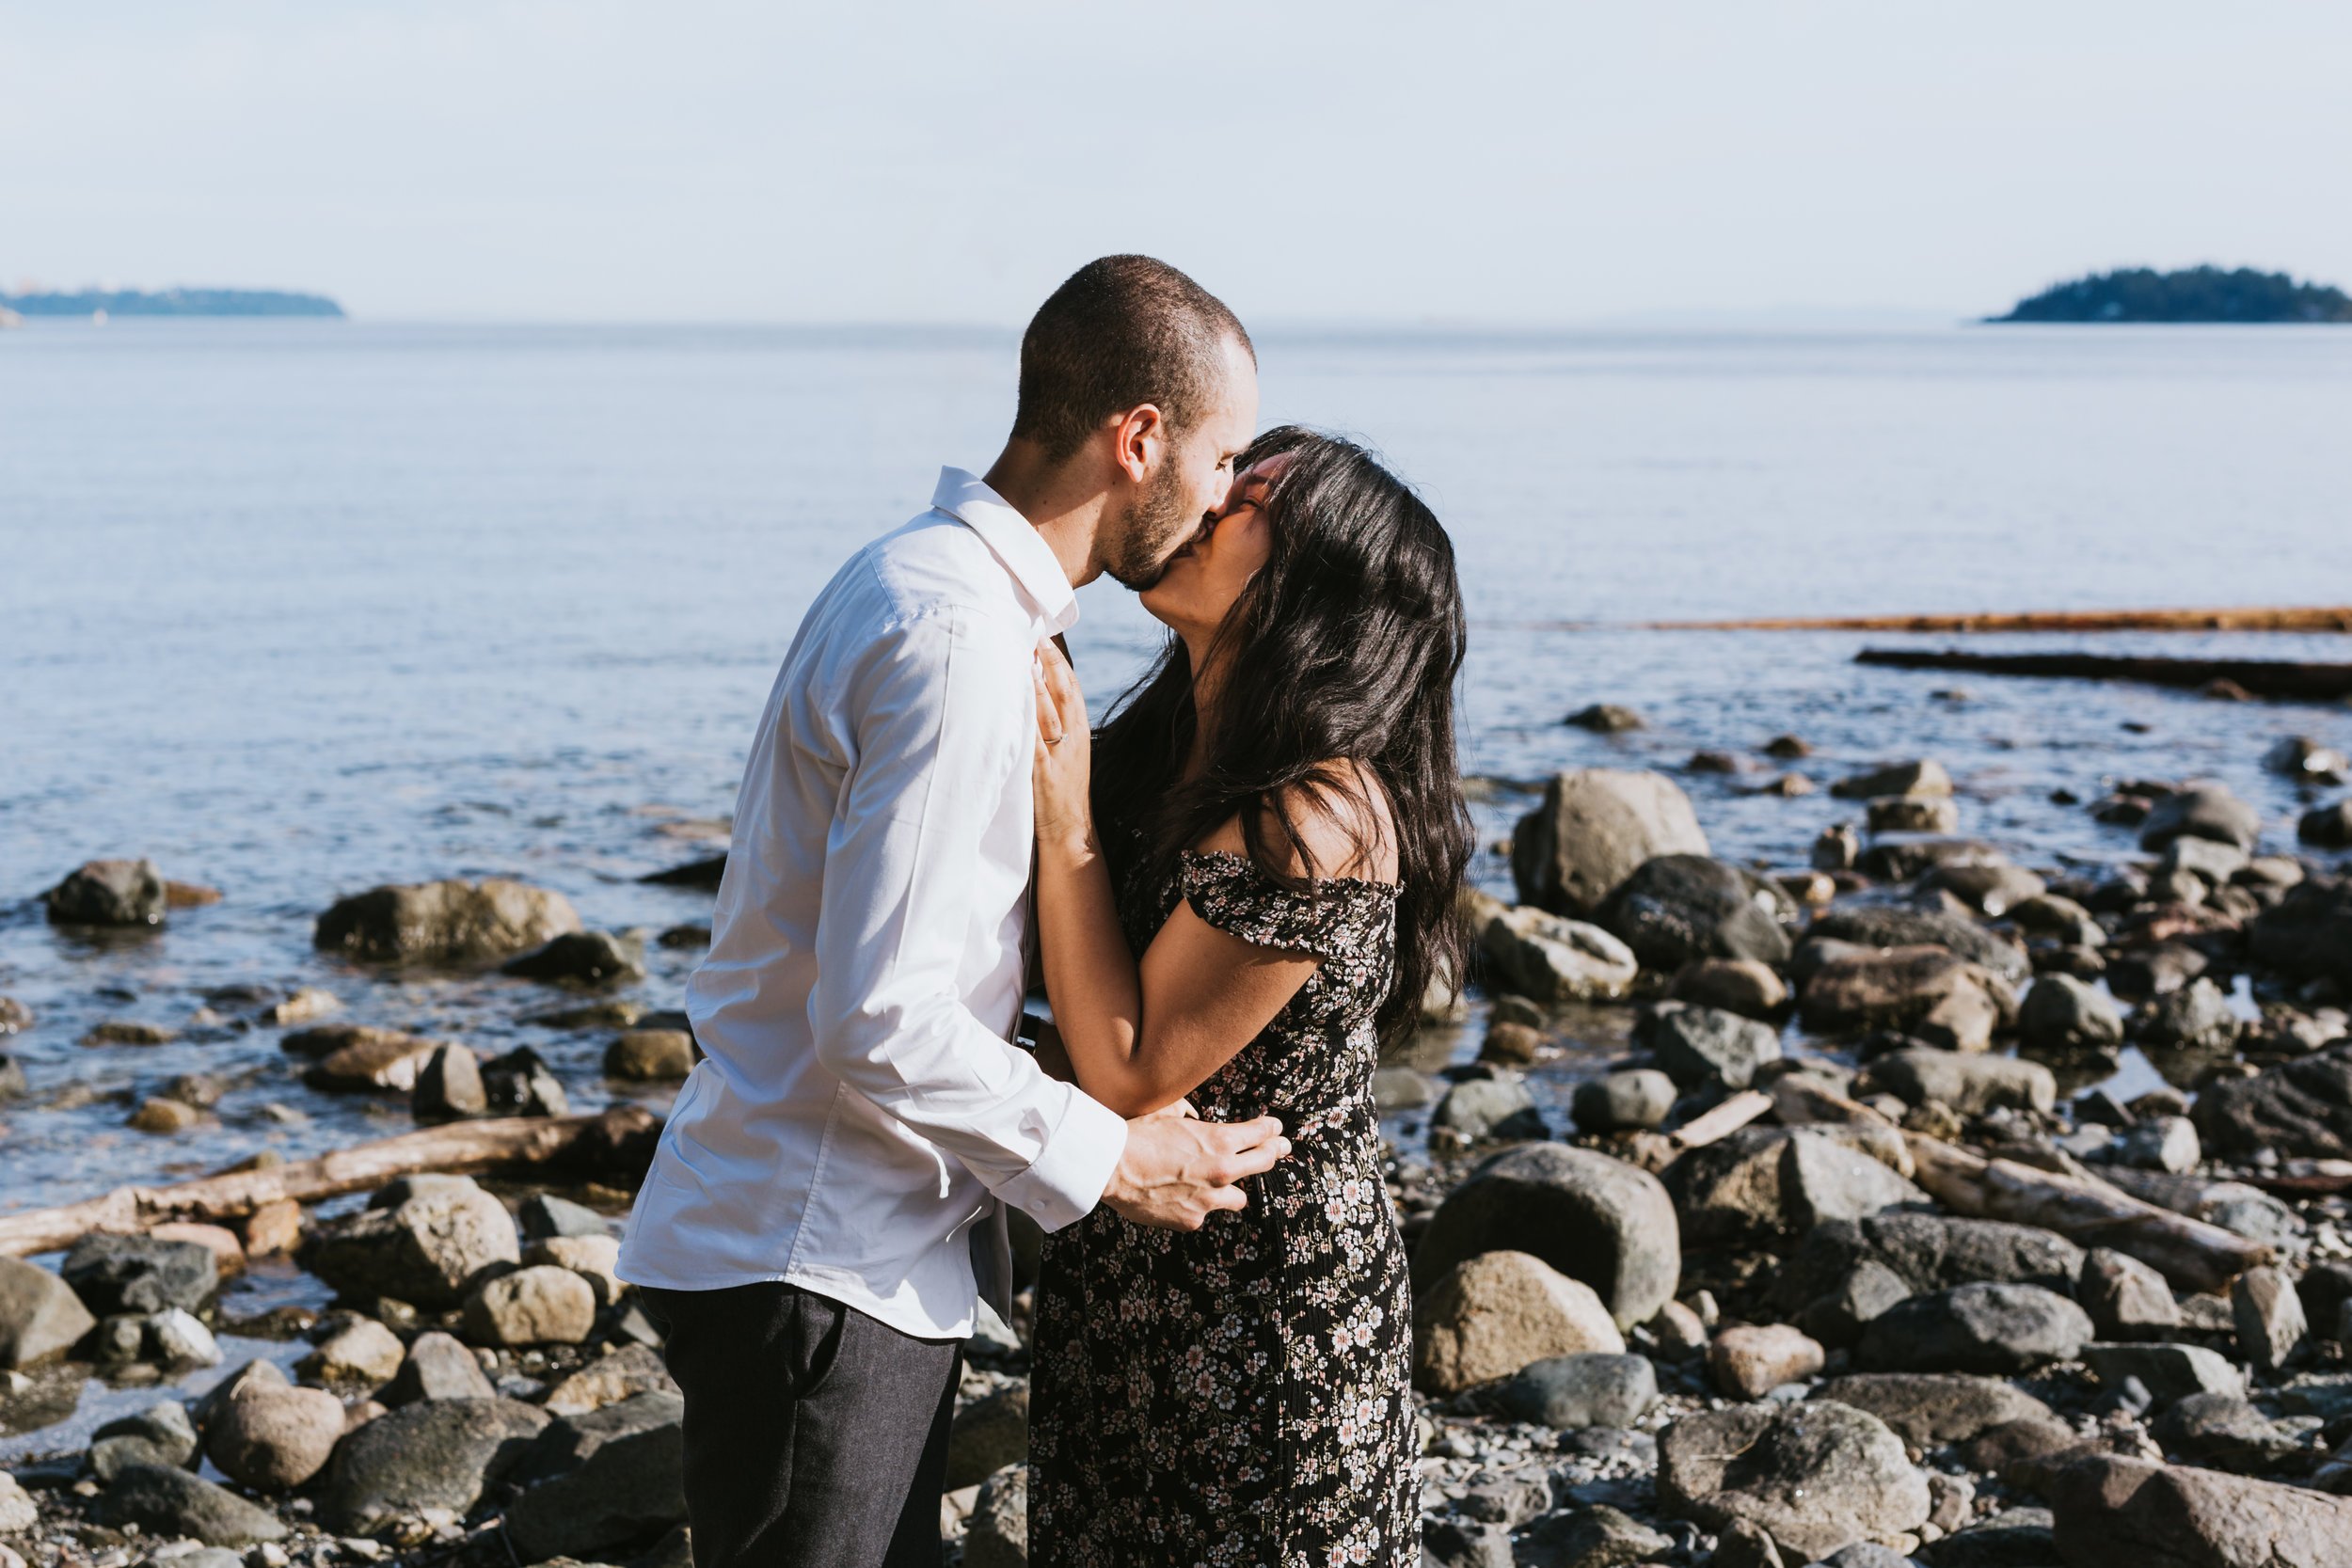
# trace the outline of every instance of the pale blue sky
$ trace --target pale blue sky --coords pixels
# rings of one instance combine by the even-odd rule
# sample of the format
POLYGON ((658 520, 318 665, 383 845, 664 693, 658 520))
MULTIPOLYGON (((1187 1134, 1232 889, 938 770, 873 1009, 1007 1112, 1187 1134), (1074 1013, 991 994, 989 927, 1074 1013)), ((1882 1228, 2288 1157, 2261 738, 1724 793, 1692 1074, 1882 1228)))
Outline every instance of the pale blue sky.
POLYGON ((1689 0, 1673 6, 1311 3, 803 5, 574 0, 59 4, 0 0, 0 283, 313 287, 372 318, 1018 322, 1072 266, 1107 249, 1145 249, 1187 267, 1252 320, 1581 322, 1661 312, 1765 312, 1798 308, 1979 314, 2056 277, 2117 263, 2251 262, 2352 284, 2352 207, 2341 196, 2352 129, 2352 8, 2261 0, 2224 8, 2158 0, 1979 0, 1964 7, 1867 0, 1689 0))

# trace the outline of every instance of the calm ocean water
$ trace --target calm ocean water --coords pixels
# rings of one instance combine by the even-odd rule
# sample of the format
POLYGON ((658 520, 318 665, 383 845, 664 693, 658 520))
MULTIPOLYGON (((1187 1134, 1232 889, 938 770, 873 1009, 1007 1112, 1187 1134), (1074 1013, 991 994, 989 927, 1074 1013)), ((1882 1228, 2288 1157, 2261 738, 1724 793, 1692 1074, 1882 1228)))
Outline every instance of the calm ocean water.
MULTIPOLYGON (((0 990, 35 1009, 37 1027, 8 1042, 35 1093, 1 1112, 0 1210, 217 1166, 264 1146, 293 1154, 406 1127, 405 1107, 323 1098, 299 1086, 269 1031, 196 1028, 166 1047, 77 1045, 102 1018, 185 1025, 221 985, 329 986, 355 1020, 543 1052, 593 1107, 603 1039, 522 1024, 549 996, 522 981, 364 978, 312 953, 310 923, 334 896, 383 881, 502 873, 562 889, 594 926, 658 927, 707 917, 707 896, 639 885, 638 875, 709 850, 766 689, 805 601, 854 546, 922 508, 941 462, 980 467, 997 447, 1012 403, 1010 335, 122 321, 0 333, 0 990), (92 945, 49 929, 29 899, 86 857, 131 854, 226 894, 147 941, 92 945), (166 1139, 125 1131, 126 1107, 177 1073, 226 1077, 216 1125, 166 1139)), ((2129 838, 2046 798, 2116 777, 2220 774, 2261 805, 2282 843, 2299 800, 2258 766, 2271 738, 2300 732, 2352 748, 2352 709, 2236 705, 2153 691, 1856 669, 1859 637, 1660 633, 1627 628, 1651 617, 2352 601, 2352 331, 1959 329, 1874 335, 1263 335, 1264 414, 1362 435, 1424 489, 1456 538, 1474 629, 1462 740, 1468 768, 1516 780, 1597 761, 1677 768, 1698 748, 1750 752, 1782 730, 1811 739, 1818 781, 1878 760, 1931 753, 1961 779, 1964 826, 2037 865, 2125 854, 2129 838), (1593 699, 1631 703, 1653 725, 1618 738, 1561 727, 1561 715, 1593 699)), ((1759 775, 1684 778, 1720 852, 1790 864, 1847 803, 1746 794, 1759 775)), ((1107 583, 1088 589, 1074 647, 1098 703, 1149 653, 1156 628, 1107 583)), ((2103 646, 2352 658, 2342 638, 2136 637, 2103 646)), ((675 1006, 692 955, 656 950, 644 999, 675 1006)), ((1482 810, 1491 837, 1525 804, 1507 794, 1482 810)))

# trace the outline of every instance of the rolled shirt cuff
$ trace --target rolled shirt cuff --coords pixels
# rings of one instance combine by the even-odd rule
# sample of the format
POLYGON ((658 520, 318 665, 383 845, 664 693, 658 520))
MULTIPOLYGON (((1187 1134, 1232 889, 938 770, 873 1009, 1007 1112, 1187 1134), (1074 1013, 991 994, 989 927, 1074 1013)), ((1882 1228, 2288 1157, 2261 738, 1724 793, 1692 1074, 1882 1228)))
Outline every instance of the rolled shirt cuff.
POLYGON ((995 1196, 1029 1214, 1047 1232, 1057 1230, 1084 1216, 1097 1205, 1123 1154, 1127 1134, 1126 1119, 1073 1086, 1061 1120, 1046 1139, 1041 1152, 1025 1171, 994 1189, 995 1196))

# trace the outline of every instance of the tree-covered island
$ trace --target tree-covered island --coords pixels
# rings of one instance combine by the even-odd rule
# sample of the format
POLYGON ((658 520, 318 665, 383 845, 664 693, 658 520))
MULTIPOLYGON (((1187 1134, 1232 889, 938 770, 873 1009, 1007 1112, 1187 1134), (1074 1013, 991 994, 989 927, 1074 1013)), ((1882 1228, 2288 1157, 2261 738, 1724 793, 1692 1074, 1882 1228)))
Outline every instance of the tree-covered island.
POLYGON ((2352 324, 2352 295, 2328 285, 2300 282, 2286 274, 2202 266, 2166 273, 2145 268, 2121 269, 2058 284, 2020 302, 2006 315, 1986 318, 1993 323, 2352 324))
POLYGON ((0 307, 28 317, 91 316, 103 311, 108 316, 343 317, 346 313, 335 300, 322 295, 277 291, 213 289, 172 289, 156 292, 119 290, 92 290, 0 294, 0 307))

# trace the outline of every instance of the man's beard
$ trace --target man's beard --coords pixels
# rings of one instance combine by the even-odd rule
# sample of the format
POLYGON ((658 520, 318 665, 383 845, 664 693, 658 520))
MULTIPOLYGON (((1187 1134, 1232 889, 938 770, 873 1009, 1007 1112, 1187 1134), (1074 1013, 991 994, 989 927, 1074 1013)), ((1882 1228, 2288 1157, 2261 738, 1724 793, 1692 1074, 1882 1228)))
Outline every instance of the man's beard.
POLYGON ((1153 586, 1162 575, 1180 537, 1198 526, 1200 518, 1186 515, 1183 505, 1178 473, 1172 458, 1165 462, 1144 495, 1120 514, 1117 533, 1106 544, 1104 570, 1130 591, 1141 592, 1153 586))

